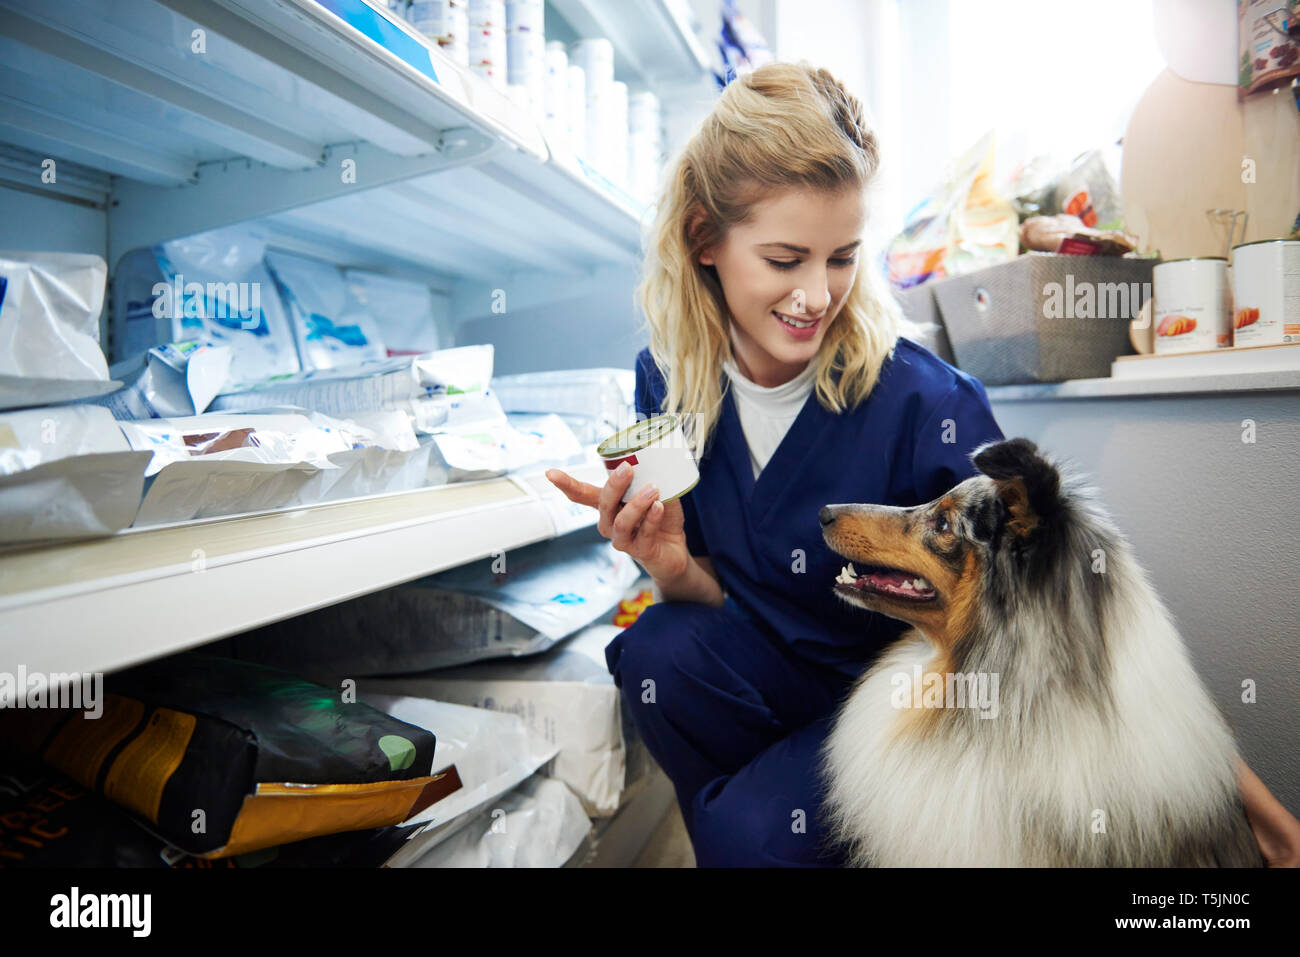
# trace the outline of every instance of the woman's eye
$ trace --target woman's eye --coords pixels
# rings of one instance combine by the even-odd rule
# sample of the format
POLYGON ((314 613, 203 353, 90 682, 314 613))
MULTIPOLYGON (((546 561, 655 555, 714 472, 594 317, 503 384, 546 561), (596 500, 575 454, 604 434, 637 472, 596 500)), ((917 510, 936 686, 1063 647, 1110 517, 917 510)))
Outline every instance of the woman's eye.
POLYGON ((775 268, 783 270, 787 270, 795 268, 800 265, 799 261, 782 261, 767 259, 766 261, 775 268))
POLYGON ((856 257, 851 257, 849 258, 839 258, 830 260, 831 264, 838 267, 845 267, 854 265, 856 262, 856 257))

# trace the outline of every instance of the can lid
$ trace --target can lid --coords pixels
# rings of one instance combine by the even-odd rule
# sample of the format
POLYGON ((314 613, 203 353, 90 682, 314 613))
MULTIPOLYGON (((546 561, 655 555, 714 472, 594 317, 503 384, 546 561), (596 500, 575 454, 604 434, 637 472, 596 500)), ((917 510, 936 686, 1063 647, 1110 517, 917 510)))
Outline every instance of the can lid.
POLYGON ((610 457, 634 452, 647 447, 659 439, 669 434, 678 427, 679 417, 674 414, 664 414, 640 421, 616 433, 605 440, 597 447, 597 454, 603 457, 610 457))
POLYGON ((1218 261, 1227 262, 1227 257, 1210 256, 1204 257, 1183 257, 1174 259, 1164 260, 1156 264, 1154 268, 1171 263, 1190 261, 1218 261))
POLYGON ((1278 238, 1252 241, 1247 243, 1243 243, 1232 247, 1233 250, 1249 246, 1265 244, 1300 244, 1300 240, 1279 237, 1278 238))

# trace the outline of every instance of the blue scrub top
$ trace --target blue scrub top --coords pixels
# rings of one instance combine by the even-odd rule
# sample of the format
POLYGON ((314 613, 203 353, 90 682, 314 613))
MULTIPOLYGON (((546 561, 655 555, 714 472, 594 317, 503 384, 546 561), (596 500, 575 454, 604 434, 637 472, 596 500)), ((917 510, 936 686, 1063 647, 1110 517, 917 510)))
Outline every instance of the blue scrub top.
MULTIPOLYGON (((845 561, 824 543, 818 513, 825 504, 858 503, 911 506, 931 501, 976 472, 967 455, 982 443, 1005 438, 996 422, 982 384, 909 339, 899 338, 871 393, 854 409, 837 414, 824 410, 813 391, 756 481, 747 445, 725 374, 723 404, 713 441, 699 463, 700 480, 682 499, 688 548, 692 555, 709 556, 725 591, 746 616, 804 658, 853 677, 909 625, 847 604, 833 594, 833 583, 845 561)), ((666 387, 646 347, 636 359, 636 409, 645 417, 661 413, 666 387)))

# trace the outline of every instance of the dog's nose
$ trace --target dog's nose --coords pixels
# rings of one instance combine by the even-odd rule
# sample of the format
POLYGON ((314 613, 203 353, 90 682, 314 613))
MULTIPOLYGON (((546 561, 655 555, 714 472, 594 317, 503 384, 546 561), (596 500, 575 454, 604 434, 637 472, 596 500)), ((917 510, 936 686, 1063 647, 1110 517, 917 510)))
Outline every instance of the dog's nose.
POLYGON ((835 519, 835 514, 834 509, 830 506, 823 506, 819 511, 819 519, 822 526, 830 525, 835 519))

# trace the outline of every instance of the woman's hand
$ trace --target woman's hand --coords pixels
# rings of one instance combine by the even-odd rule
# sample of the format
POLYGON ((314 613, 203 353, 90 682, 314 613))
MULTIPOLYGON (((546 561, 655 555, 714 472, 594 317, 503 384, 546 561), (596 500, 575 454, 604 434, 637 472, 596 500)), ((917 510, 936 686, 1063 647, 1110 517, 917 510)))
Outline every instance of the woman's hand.
POLYGON ((1300 822, 1271 794, 1263 783, 1239 756, 1238 761, 1238 783, 1249 821, 1268 867, 1300 867, 1300 822))
POLYGON ((611 472, 603 488, 579 481, 558 469, 547 470, 546 477, 571 501, 596 508, 599 513, 597 529, 617 549, 631 556, 657 581, 672 581, 686 572, 692 560, 686 545, 683 514, 680 498, 666 503, 658 501, 658 489, 650 487, 625 504, 621 500, 632 479, 632 467, 624 463, 611 472))

